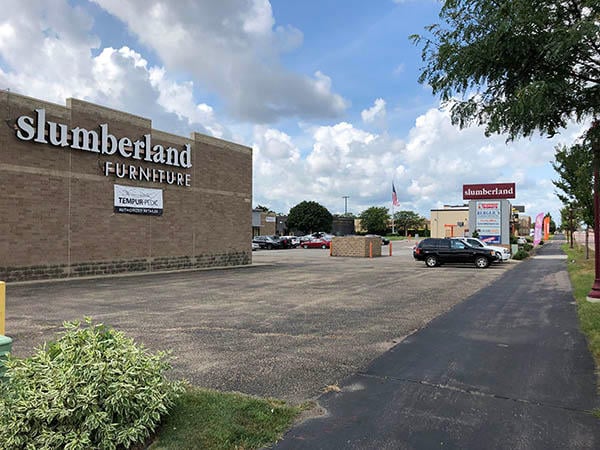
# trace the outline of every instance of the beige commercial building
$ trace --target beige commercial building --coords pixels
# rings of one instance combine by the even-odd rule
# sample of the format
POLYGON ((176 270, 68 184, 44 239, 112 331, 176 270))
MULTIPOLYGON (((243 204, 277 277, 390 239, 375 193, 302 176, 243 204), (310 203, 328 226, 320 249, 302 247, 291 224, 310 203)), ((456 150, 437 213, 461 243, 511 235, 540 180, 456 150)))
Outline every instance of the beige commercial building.
POLYGON ((152 120, 75 99, 67 99, 66 107, 1 90, 2 122, 0 129, 0 212, 0 281, 68 277, 101 274, 234 265, 251 263, 251 231, 252 153, 251 148, 196 133, 187 138, 152 129, 152 120))
POLYGON ((431 216, 430 217, 431 237, 438 238, 461 236, 465 236, 469 231, 468 221, 469 215, 469 206, 446 206, 441 209, 432 209, 430 212, 431 216))

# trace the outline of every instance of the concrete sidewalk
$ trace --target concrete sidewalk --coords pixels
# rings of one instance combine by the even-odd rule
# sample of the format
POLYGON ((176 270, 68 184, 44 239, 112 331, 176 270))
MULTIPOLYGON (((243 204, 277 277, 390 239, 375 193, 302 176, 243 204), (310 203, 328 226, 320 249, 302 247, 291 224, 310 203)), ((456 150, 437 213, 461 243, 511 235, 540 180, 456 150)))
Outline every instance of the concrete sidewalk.
POLYGON ((579 332, 575 306, 566 269, 566 258, 560 249, 561 241, 552 241, 539 249, 536 255, 430 323, 375 360, 367 369, 348 378, 340 385, 342 391, 325 394, 318 400, 328 415, 305 422, 292 429, 274 448, 281 449, 588 449, 600 448, 600 421, 589 412, 599 407, 594 363, 589 353, 584 336, 579 332))

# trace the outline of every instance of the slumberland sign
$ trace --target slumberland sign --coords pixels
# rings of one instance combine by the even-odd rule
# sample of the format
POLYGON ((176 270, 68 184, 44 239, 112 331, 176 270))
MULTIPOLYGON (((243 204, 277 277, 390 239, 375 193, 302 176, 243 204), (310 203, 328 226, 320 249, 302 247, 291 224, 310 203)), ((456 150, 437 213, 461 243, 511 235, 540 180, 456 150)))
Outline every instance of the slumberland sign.
POLYGON ((109 133, 108 123, 99 124, 100 132, 77 127, 70 129, 67 125, 46 120, 45 109, 35 109, 35 117, 24 115, 18 117, 15 128, 17 138, 23 141, 30 141, 40 144, 48 144, 58 147, 64 147, 108 156, 117 155, 133 161, 129 164, 112 161, 104 161, 103 170, 105 176, 113 175, 119 178, 183 186, 191 186, 191 174, 175 170, 168 170, 141 166, 134 161, 158 164, 187 169, 192 168, 191 157, 191 148, 189 144, 185 144, 181 150, 171 147, 165 147, 159 144, 152 145, 152 134, 145 134, 142 139, 134 141, 127 137, 118 138, 109 133))

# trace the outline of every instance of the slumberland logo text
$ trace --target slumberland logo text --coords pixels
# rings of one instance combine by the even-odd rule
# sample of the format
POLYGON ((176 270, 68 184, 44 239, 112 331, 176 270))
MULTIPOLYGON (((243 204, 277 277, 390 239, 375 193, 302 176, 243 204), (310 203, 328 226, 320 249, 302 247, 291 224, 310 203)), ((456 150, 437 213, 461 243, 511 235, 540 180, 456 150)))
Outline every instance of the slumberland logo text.
MULTIPOLYGON (((100 131, 89 130, 79 127, 70 129, 67 125, 46 120, 45 109, 35 109, 35 117, 23 115, 18 118, 16 124, 16 135, 19 140, 63 147, 105 155, 119 155, 123 158, 187 169, 192 168, 191 157, 191 148, 189 144, 185 144, 181 150, 171 147, 164 147, 160 144, 152 145, 152 134, 145 134, 142 139, 134 141, 127 137, 118 138, 109 133, 108 124, 99 124, 100 131)), ((119 178, 125 178, 133 180, 172 184, 182 186, 191 186, 191 174, 172 170, 168 170, 138 166, 133 160, 131 164, 105 161, 103 171, 105 176, 113 175, 119 178)))

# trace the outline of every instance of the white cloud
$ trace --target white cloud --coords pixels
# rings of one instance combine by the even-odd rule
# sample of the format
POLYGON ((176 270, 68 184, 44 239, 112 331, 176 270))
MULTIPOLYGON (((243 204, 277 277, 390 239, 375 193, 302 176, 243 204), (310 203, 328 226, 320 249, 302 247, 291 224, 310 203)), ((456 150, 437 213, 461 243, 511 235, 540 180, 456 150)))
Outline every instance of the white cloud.
POLYGON ((271 31, 275 22, 272 13, 272 9, 269 0, 255 0, 253 3, 247 16, 242 17, 243 27, 244 31, 250 34, 268 35, 271 31))
POLYGON ((204 103, 195 103, 193 96, 193 82, 178 82, 171 80, 163 67, 148 67, 147 61, 137 52, 127 47, 123 47, 119 49, 105 48, 91 63, 91 71, 94 81, 90 84, 96 88, 96 92, 91 96, 91 100, 118 109, 151 118, 155 128, 186 135, 192 130, 203 132, 218 137, 223 137, 226 129, 215 119, 212 107, 204 103))
POLYGON ((98 38, 91 34, 93 20, 79 8, 73 8, 64 0, 26 2, 14 9, 7 9, 0 20, 0 56, 5 63, 5 68, 0 70, 0 87, 60 104, 64 104, 66 98, 73 97, 78 98, 151 118, 155 127, 177 133, 188 134, 191 130, 205 132, 221 138, 228 131, 217 122, 211 106, 204 103, 196 103, 193 98, 193 83, 184 81, 175 82, 163 67, 149 67, 147 60, 132 48, 124 46, 119 49, 103 48, 94 58, 92 51, 97 49, 100 43, 98 38))
POLYGON ((284 148, 276 147, 259 151, 263 166, 255 174, 255 203, 268 204, 278 211, 286 213, 290 207, 303 200, 315 200, 337 213, 343 212, 342 196, 349 195, 349 211, 358 213, 371 206, 391 206, 391 183, 393 179, 401 204, 400 209, 414 210, 429 218, 429 210, 448 204, 462 204, 462 184, 516 182, 518 196, 512 203, 526 206, 526 214, 534 215, 541 211, 550 211, 554 217, 558 216, 553 186, 548 179, 540 180, 535 172, 546 172, 553 156, 555 142, 547 139, 529 139, 507 144, 502 136, 486 138, 482 128, 476 127, 461 130, 451 124, 448 113, 437 109, 431 109, 417 118, 405 142, 385 134, 376 135, 345 122, 305 130, 310 134, 310 150, 305 159, 290 161, 288 149, 294 149, 294 156, 298 150, 293 138, 287 135, 281 140, 284 148), (285 170, 277 158, 286 157, 285 170))
POLYGON ((340 200, 342 196, 350 196, 349 204, 354 212, 359 212, 381 201, 381 194, 391 188, 391 180, 397 174, 403 174, 405 169, 399 162, 403 143, 384 135, 378 136, 355 127, 351 123, 342 122, 331 126, 322 126, 306 130, 312 142, 310 151, 305 159, 296 159, 298 151, 289 136, 278 133, 271 129, 267 130, 260 129, 266 138, 259 140, 255 138, 255 204, 268 204, 278 211, 287 213, 290 207, 304 200, 315 200, 329 208, 334 212, 343 212, 344 203, 340 200), (268 136, 280 138, 277 146, 267 140, 268 136), (266 156, 275 154, 272 158, 266 162, 266 156))
POLYGON ((164 68, 152 68, 149 72, 149 79, 152 86, 159 91, 159 96, 157 102, 167 111, 175 114, 182 120, 188 121, 187 122, 193 130, 199 125, 203 127, 213 136, 220 138, 224 137, 224 127, 215 119, 213 108, 205 103, 196 104, 193 95, 193 82, 186 82, 178 83, 169 79, 164 68))
POLYGON ((361 113, 362 120, 366 123, 371 123, 380 121, 385 120, 386 116, 386 102, 381 97, 375 100, 374 104, 371 108, 363 110, 361 113))
MULTIPOLYGON (((314 140, 313 151, 307 158, 308 165, 313 173, 320 174, 325 174, 330 173, 334 170, 342 170, 353 171, 363 156, 363 147, 373 141, 376 137, 369 133, 355 128, 349 123, 342 122, 333 126, 328 126, 318 127, 314 133, 314 140)), ((366 165, 370 165, 368 160, 362 160, 366 165)))
POLYGON ((12 70, 0 71, 0 87, 7 87, 19 92, 25 92, 29 95, 63 103, 65 97, 70 96, 86 98, 93 94, 93 88, 89 84, 90 75, 89 71, 90 49, 98 48, 99 42, 97 37, 91 35, 92 19, 84 14, 80 8, 71 8, 66 0, 33 0, 21 3, 16 7, 5 7, 0 18, 0 56, 12 70))
POLYGON ((295 147, 290 136, 285 133, 278 130, 269 128, 262 126, 256 126, 254 129, 254 138, 255 142, 253 145, 255 155, 266 160, 272 160, 276 162, 291 163, 297 163, 300 159, 300 153, 299 148, 295 147))
MULTIPOLYGON (((507 144, 504 136, 494 136, 486 138, 482 127, 473 127, 461 130, 451 124, 448 113, 437 109, 431 109, 416 119, 414 127, 410 130, 403 161, 411 178, 407 188, 411 196, 410 203, 423 212, 435 205, 462 203, 462 185, 470 183, 482 183, 515 182, 517 186, 517 197, 513 202, 517 204, 529 203, 543 210, 556 212, 556 201, 551 184, 533 184, 532 171, 548 171, 554 152, 554 146, 560 138, 550 140, 542 138, 523 139, 507 144)), ((531 210, 525 214, 534 214, 531 210)))
POLYGON ((301 33, 293 27, 275 27, 270 3, 266 0, 231 0, 216 2, 209 0, 192 0, 171 2, 167 8, 160 0, 94 0, 100 6, 126 23, 131 31, 158 54, 169 71, 182 71, 191 74, 206 87, 217 92, 223 98, 231 113, 246 120, 257 122, 274 121, 282 117, 295 116, 302 118, 333 117, 341 115, 347 107, 347 103, 342 97, 331 90, 331 80, 318 71, 314 78, 290 72, 281 65, 280 58, 282 52, 300 44, 301 33))

